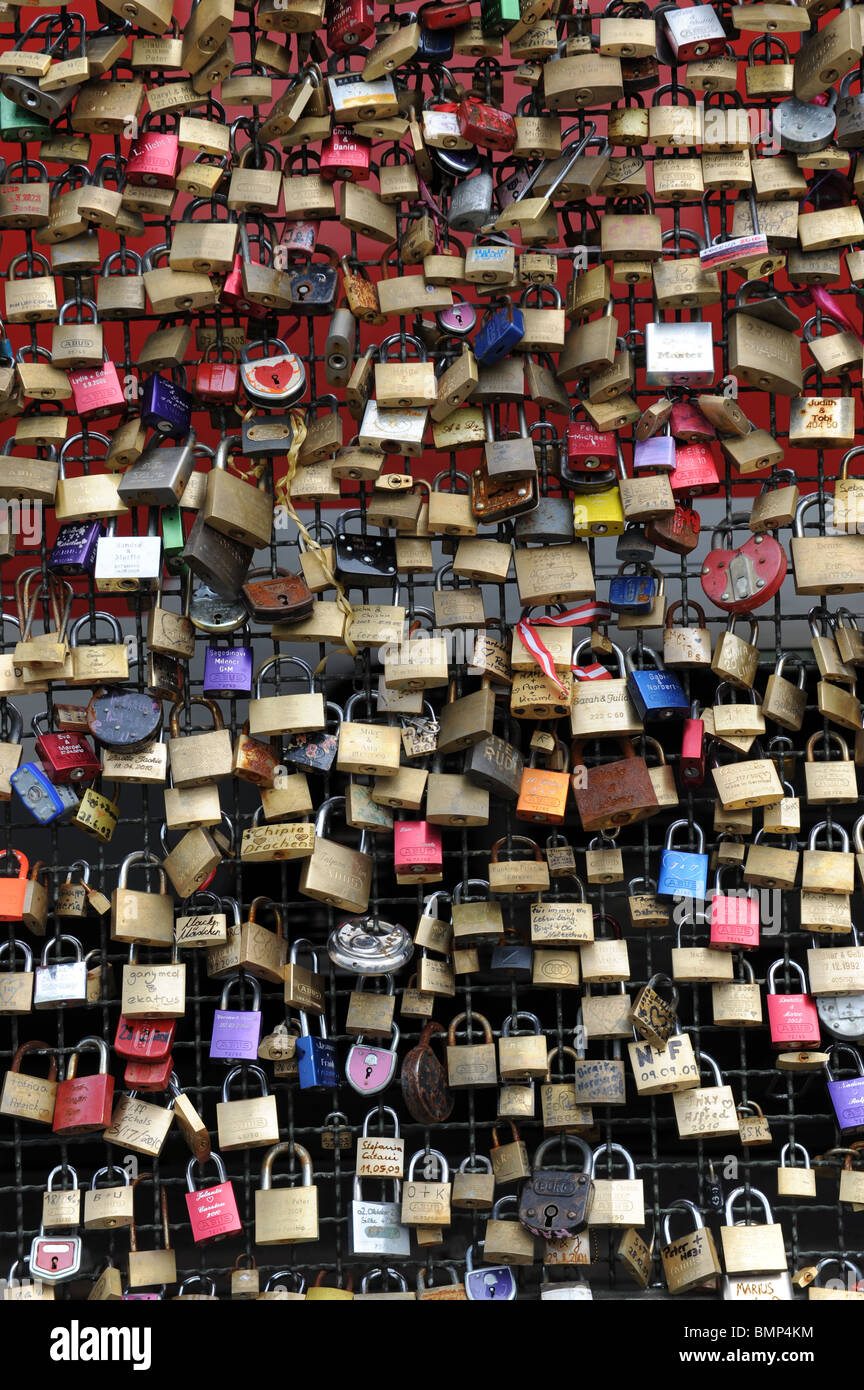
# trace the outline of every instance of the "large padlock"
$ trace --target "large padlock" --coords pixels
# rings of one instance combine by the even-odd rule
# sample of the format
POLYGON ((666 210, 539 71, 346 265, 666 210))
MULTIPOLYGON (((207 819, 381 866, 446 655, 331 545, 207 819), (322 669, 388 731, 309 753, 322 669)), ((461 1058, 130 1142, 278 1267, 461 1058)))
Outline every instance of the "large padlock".
POLYGON ((584 1140, 574 1135, 563 1134, 546 1140, 538 1148, 535 1154, 531 1174, 523 1187, 519 1200, 519 1220, 531 1234, 550 1240, 574 1236, 584 1229, 589 1221, 594 1192, 591 1150, 584 1140), (543 1156, 556 1144, 576 1144, 582 1156, 582 1169, 577 1174, 558 1168, 543 1167, 543 1156))

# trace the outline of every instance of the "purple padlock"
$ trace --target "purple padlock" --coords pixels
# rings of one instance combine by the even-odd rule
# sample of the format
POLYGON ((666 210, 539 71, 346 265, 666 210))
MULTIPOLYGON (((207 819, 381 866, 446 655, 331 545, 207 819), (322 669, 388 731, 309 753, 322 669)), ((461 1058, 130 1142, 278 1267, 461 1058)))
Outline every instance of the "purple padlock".
POLYGON ((244 645, 221 648, 213 643, 222 639, 212 638, 205 652, 203 683, 203 695, 209 698, 229 699, 241 696, 247 699, 252 694, 253 654, 250 646, 244 645))
POLYGON ((858 1049, 850 1045, 836 1044, 829 1049, 829 1060, 826 1064, 825 1069, 828 1076, 828 1090, 840 1131, 847 1138, 864 1131, 864 1062, 858 1049), (845 1080, 833 1080, 833 1074, 836 1067, 835 1058, 843 1052, 853 1057, 859 1076, 845 1080))
POLYGON ((179 440, 185 439, 191 428, 192 399, 185 386, 156 374, 147 379, 141 392, 141 417, 144 425, 155 430, 161 435, 179 440))
POLYGON ((232 986, 241 984, 241 978, 237 973, 226 978, 219 1007, 214 1015, 213 1028, 209 1055, 211 1059, 231 1062, 252 1061, 257 1060, 261 1029, 262 1015, 260 1010, 261 992, 259 982, 253 978, 246 977, 246 981, 252 988, 253 1010, 230 1010, 226 1007, 232 986))
POLYGON ((391 1027, 391 1049, 367 1046, 362 1036, 350 1048, 346 1062, 346 1076, 350 1086, 360 1094, 373 1094, 383 1091, 391 1082, 394 1076, 398 1059, 397 1052, 399 1037, 399 1029, 394 1023, 391 1027))
POLYGON ((645 440, 635 442, 633 460, 634 476, 646 473, 661 472, 672 473, 676 464, 676 446, 667 426, 663 435, 657 435, 645 440))
POLYGON ((48 569, 61 576, 75 576, 88 574, 92 571, 95 563, 97 545, 101 534, 101 523, 97 521, 75 521, 63 524, 59 530, 48 561, 48 569))

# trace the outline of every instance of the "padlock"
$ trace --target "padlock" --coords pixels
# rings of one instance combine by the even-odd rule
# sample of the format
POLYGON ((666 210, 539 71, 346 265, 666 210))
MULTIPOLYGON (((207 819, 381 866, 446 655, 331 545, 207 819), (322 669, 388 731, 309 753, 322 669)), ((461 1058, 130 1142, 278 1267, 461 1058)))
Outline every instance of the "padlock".
POLYGON ((769 1024, 771 1032, 771 1046, 778 1051, 810 1050, 819 1047, 819 1020, 815 1002, 807 990, 807 980, 803 969, 797 962, 789 961, 787 966, 798 975, 802 988, 799 994, 780 994, 776 993, 775 980, 777 970, 785 964, 781 960, 773 963, 768 972, 768 990, 767 997, 769 1024))
POLYGON ((41 1124, 52 1124, 56 1097, 58 1061, 56 1054, 50 1051, 50 1044, 32 1041, 20 1045, 13 1057, 11 1065, 4 1078, 2 1093, 0 1097, 0 1113, 41 1124), (30 1051, 48 1051, 50 1056, 48 1077, 44 1078, 20 1072, 23 1058, 30 1051))
POLYGON ((651 648, 642 648, 642 656, 650 656, 656 670, 638 670, 634 668, 633 652, 628 652, 625 659, 627 671, 627 688, 640 719, 644 720, 679 718, 686 718, 689 712, 689 702, 677 676, 664 670, 659 654, 651 648))
POLYGON ((583 759, 583 739, 577 739, 571 747, 571 784, 583 829, 601 831, 652 815, 658 805, 657 796, 644 758, 637 756, 629 740, 618 738, 618 742, 624 758, 586 769, 583 759))
POLYGON ((583 1230, 589 1222, 594 1198, 594 1186, 591 1176, 591 1150, 582 1138, 571 1135, 561 1134, 560 1141, 553 1137, 543 1142, 535 1153, 531 1175, 522 1190, 519 1200, 519 1222, 533 1235, 547 1240, 573 1237, 583 1230), (543 1166, 543 1155, 554 1143, 560 1142, 563 1147, 568 1141, 577 1145, 582 1156, 582 1171, 575 1174, 543 1166))
POLYGON ((443 1155, 436 1149, 428 1149, 414 1154, 409 1163, 407 1175, 402 1188, 401 1221, 403 1226, 432 1226, 449 1227, 451 1223, 451 1210, 450 1201, 451 1189, 449 1167, 443 1155), (424 1179, 418 1180, 414 1177, 417 1166, 422 1160, 423 1164, 424 1179), (440 1169, 440 1178, 432 1180, 430 1170, 434 1165, 440 1169))
POLYGON ((103 1040, 91 1037, 83 1039, 69 1059, 66 1077, 58 1086, 52 1129, 56 1133, 68 1134, 93 1133, 102 1130, 110 1123, 115 1078, 108 1073, 108 1050, 103 1040), (79 1078, 77 1074, 78 1055, 85 1047, 95 1049, 99 1054, 99 1071, 97 1075, 79 1078))
POLYGON ((663 1048, 671 1035, 675 1022, 679 997, 679 992, 671 979, 664 974, 655 973, 638 993, 629 1011, 629 1021, 638 1034, 653 1046, 663 1048), (658 985, 667 988, 672 992, 672 1003, 667 1002, 658 992, 658 985))
POLYGON ((708 856, 704 852, 704 837, 699 826, 682 819, 675 822, 669 827, 661 857, 657 892, 660 897, 684 897, 704 902, 707 890, 708 856), (673 847, 678 830, 688 829, 695 837, 698 848, 698 853, 686 852, 673 847))
POLYGON ((664 1216, 663 1231, 664 1244, 659 1253, 667 1286, 670 1294, 686 1293, 693 1289, 715 1290, 721 1270, 712 1232, 705 1226, 701 1211, 691 1202, 685 1199, 677 1199, 670 1204, 669 1212, 664 1216), (671 1236, 671 1218, 675 1210, 685 1210, 689 1213, 694 1229, 673 1240, 671 1236))
POLYGON ((187 1185, 186 1204, 192 1231, 193 1240, 196 1245, 208 1245, 239 1233, 242 1229, 232 1182, 227 1179, 225 1168, 220 1155, 214 1151, 209 1156, 216 1166, 219 1181, 215 1184, 202 1189, 197 1188, 195 1169, 200 1162, 194 1155, 188 1162, 186 1172, 187 1185))
POLYGON ((391 1039, 389 1047, 365 1045, 361 1035, 349 1050, 345 1064, 345 1074, 350 1086, 361 1094, 379 1093, 389 1085, 396 1071, 399 1030, 395 1023, 391 1025, 391 1039))
POLYGON ((122 942, 139 942, 150 945, 168 945, 174 940, 174 923, 173 902, 167 894, 167 884, 164 871, 159 867, 160 893, 156 894, 127 889, 128 872, 134 864, 151 864, 159 866, 159 861, 148 852, 141 851, 127 856, 121 864, 117 887, 112 894, 111 911, 111 939, 122 942))
POLYGON ((723 1084, 721 1072, 715 1061, 703 1050, 696 1055, 700 1070, 703 1063, 707 1063, 714 1077, 714 1086, 700 1087, 673 1095, 673 1102, 679 1139, 701 1139, 739 1135, 738 1118, 731 1086, 723 1084))
POLYGON ((33 960, 32 953, 26 943, 17 940, 0 944, 0 957, 9 952, 12 957, 16 948, 21 950, 24 960, 24 971, 16 971, 12 959, 12 970, 0 972, 0 1014, 18 1015, 30 1013, 32 1009, 34 978, 32 967, 33 960))
POLYGON ((754 949, 760 945, 759 936, 760 929, 758 896, 743 895, 738 891, 726 895, 721 890, 722 867, 716 871, 711 905, 710 944, 712 948, 726 951, 754 949))
POLYGON ((791 1301, 793 1295, 781 1225, 772 1222, 771 1210, 766 1197, 757 1189, 751 1187, 748 1193, 762 1204, 766 1224, 733 1224, 734 1201, 747 1190, 741 1186, 735 1188, 728 1196, 725 1207, 725 1224, 720 1227, 725 1271, 722 1286, 724 1300, 762 1301, 773 1300, 791 1301))
POLYGON ((84 1192, 84 1229, 110 1229, 130 1225, 133 1218, 133 1196, 129 1171, 117 1164, 108 1164, 95 1172, 89 1189, 84 1192), (99 1180, 103 1175, 109 1177, 113 1173, 120 1173, 122 1182, 106 1187, 98 1187, 99 1180))
POLYGON ((183 1017, 185 1011, 185 983, 186 965, 177 962, 177 946, 173 943, 171 963, 143 966, 137 960, 137 944, 133 943, 129 949, 129 963, 124 965, 121 1001, 121 1012, 128 1019, 167 1019, 183 1017))
POLYGON ((857 1048, 847 1043, 833 1043, 828 1050, 828 1060, 825 1064, 828 1091, 832 1104, 841 1138, 859 1138, 864 1128, 861 1111, 864 1100, 864 1063, 857 1048), (857 1076, 846 1080, 836 1080, 837 1058, 841 1054, 847 1054, 853 1058, 857 1076))
POLYGON ((232 1063, 257 1061, 261 1027, 261 989, 257 979, 253 976, 248 980, 252 993, 252 1009, 229 1010, 228 1005, 230 993, 233 987, 244 983, 244 977, 239 974, 231 974, 225 980, 219 1008, 215 1011, 210 1046, 210 1057, 232 1063))
POLYGON ((87 1000, 87 971, 80 942, 76 938, 66 935, 48 940, 42 954, 41 963, 35 973, 33 1000, 33 1009, 60 1009, 85 1004, 87 1000), (62 943, 71 943, 75 957, 72 963, 48 963, 49 954, 56 948, 61 947, 62 943))
POLYGON ((269 1094, 265 1073, 258 1065, 232 1067, 227 1074, 222 1089, 222 1100, 217 1105, 217 1124, 219 1148, 226 1151, 271 1146, 278 1141, 279 1127, 275 1096, 269 1094), (252 1073, 262 1090, 260 1096, 239 1100, 230 1100, 230 1083, 239 1075, 245 1079, 247 1072, 252 1073))

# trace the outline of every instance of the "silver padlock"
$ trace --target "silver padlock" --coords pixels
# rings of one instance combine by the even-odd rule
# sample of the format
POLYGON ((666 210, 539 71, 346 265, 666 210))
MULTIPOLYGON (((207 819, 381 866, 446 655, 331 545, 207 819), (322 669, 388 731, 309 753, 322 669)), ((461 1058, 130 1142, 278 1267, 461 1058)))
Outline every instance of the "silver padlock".
POLYGON ((493 192, 493 181, 491 160, 484 158, 481 162, 480 171, 467 178, 462 179, 455 184, 451 195, 447 218, 448 227, 454 231, 475 231, 488 222, 491 216, 493 192))
POLYGON ((697 59, 719 56, 724 53, 728 41, 728 37, 713 5, 705 4, 672 9, 663 13, 668 39, 677 63, 687 63, 697 59))
POLYGON ((65 934, 47 941, 35 974, 33 1001, 33 1009, 58 1009, 83 1005, 87 1003, 87 968, 81 944, 76 938, 65 934), (76 956, 74 962, 60 962, 48 963, 49 954, 62 943, 70 943, 76 956))
POLYGON ((691 318, 690 322, 666 323, 661 320, 646 323, 645 330, 646 385, 651 386, 709 386, 715 379, 714 345, 712 325, 701 321, 701 311, 691 310, 691 314, 699 314, 699 318, 691 318))
POLYGON ((139 459, 126 471, 118 485, 119 496, 128 506, 175 506, 182 496, 194 468, 196 439, 195 430, 191 430, 182 445, 173 444, 168 447, 160 447, 160 440, 157 436, 150 442, 139 459))
POLYGON ((410 1232, 401 1222, 401 1183, 393 1179, 394 1200, 390 1201, 371 1201, 362 1197, 362 1180, 355 1176, 351 1206, 350 1247, 352 1255, 383 1254, 392 1257, 408 1258, 410 1254, 410 1232))
POLYGON ((830 90, 826 105, 802 101, 794 96, 778 104, 774 111, 772 119, 772 135, 784 151, 798 155, 815 153, 825 148, 830 144, 837 122, 836 108, 837 94, 835 90, 830 90))

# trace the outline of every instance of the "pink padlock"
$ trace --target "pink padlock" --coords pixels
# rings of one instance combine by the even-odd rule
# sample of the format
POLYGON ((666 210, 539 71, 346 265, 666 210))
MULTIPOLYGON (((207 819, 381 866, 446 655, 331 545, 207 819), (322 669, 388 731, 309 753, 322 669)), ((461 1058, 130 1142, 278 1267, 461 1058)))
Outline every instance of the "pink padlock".
POLYGON ((345 1066, 345 1072, 349 1085, 360 1094, 373 1094, 384 1090, 391 1082, 395 1074, 398 1055, 399 1029, 394 1023, 391 1027, 390 1047, 366 1045, 364 1037, 359 1037, 349 1050, 345 1066))
POLYGON ((766 996, 772 1047, 776 1050, 809 1050, 820 1046, 820 1023, 815 999, 806 991, 807 982, 803 968, 796 962, 779 959, 769 968, 767 979, 768 990, 766 996), (778 994, 775 989, 775 974, 783 966, 800 976, 802 992, 797 994, 778 994))
POLYGON ((443 871, 442 837, 440 828, 424 820, 414 821, 409 820, 394 822, 394 865, 396 874, 413 875, 426 877, 431 874, 439 876, 443 871))
POLYGON ((178 133, 168 131, 149 131, 148 126, 153 113, 149 113, 140 124, 138 137, 132 143, 126 165, 126 179, 128 184, 168 188, 174 187, 179 165, 180 153, 178 133))
POLYGON ((90 421, 120 414, 126 409, 127 402, 122 389, 115 364, 108 359, 107 350, 102 367, 72 370, 66 373, 72 390, 75 413, 83 420, 90 421))
POLYGON ((723 950, 751 950, 759 947, 760 923, 758 899, 742 892, 724 893, 721 888, 722 866, 716 872, 712 899, 709 943, 712 948, 723 950))
POLYGON ((219 1182, 215 1185, 196 1190, 193 1169, 199 1160, 194 1156, 190 1159, 186 1169, 188 1192, 185 1198, 192 1230, 193 1239, 196 1244, 208 1244, 242 1232, 232 1181, 226 1179, 226 1171, 220 1156, 212 1151, 210 1157, 217 1167, 219 1182))

